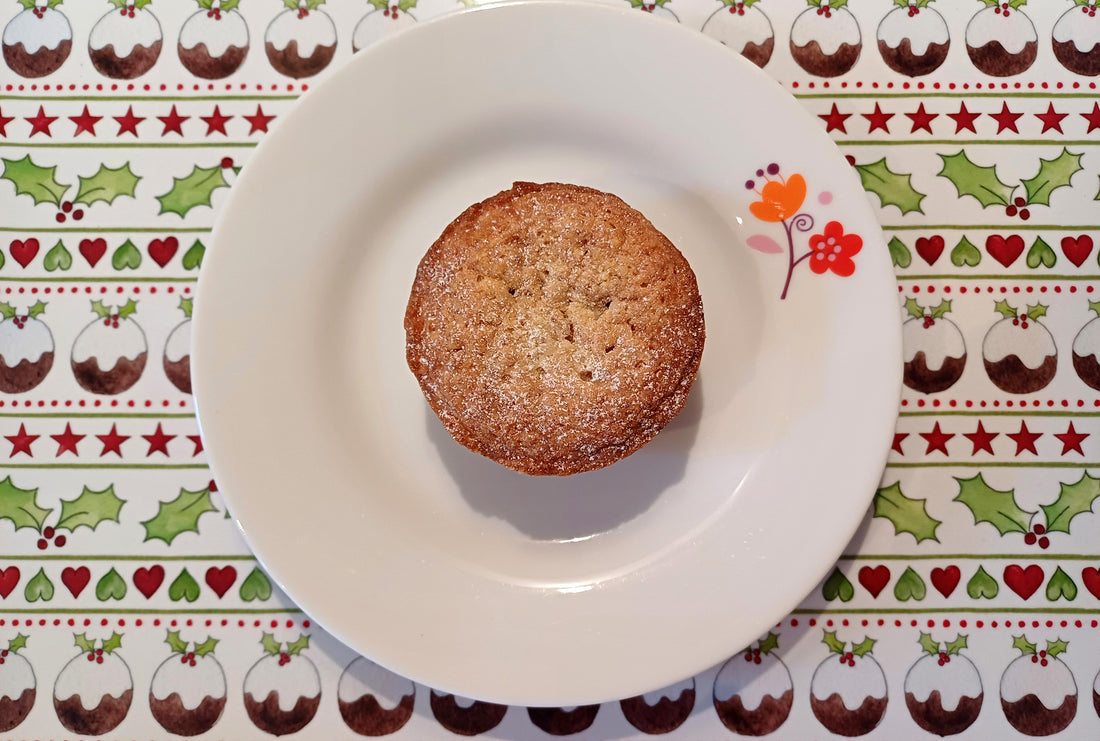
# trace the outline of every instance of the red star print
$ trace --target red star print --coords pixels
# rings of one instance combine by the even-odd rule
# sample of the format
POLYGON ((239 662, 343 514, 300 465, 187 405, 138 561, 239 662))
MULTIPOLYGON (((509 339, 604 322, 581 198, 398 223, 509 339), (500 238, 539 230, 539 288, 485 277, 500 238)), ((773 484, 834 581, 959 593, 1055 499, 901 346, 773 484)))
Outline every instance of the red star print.
POLYGON ((67 451, 79 456, 77 445, 86 435, 76 435, 71 429, 71 424, 66 422, 66 427, 63 433, 49 436, 58 443, 58 448, 56 456, 60 456, 67 451))
POLYGON ((925 111, 923 101, 919 106, 917 112, 904 114, 911 119, 913 123, 910 133, 915 133, 922 129, 932 134, 931 123, 940 114, 931 114, 925 111))
POLYGON ((895 433, 893 438, 892 449, 902 456, 904 452, 901 444, 903 440, 909 436, 909 433, 895 433))
POLYGON ((196 456, 203 452, 204 448, 202 440, 199 435, 187 435, 187 438, 194 444, 194 449, 193 456, 196 456))
POLYGON ((149 444, 149 449, 147 453, 147 457, 152 455, 155 452, 160 452, 167 456, 168 455, 167 444, 177 435, 167 435, 163 432, 161 423, 158 423, 155 432, 151 435, 141 435, 149 444))
POLYGON ((874 111, 869 114, 860 114, 869 121, 869 127, 868 134, 879 129, 889 133, 888 122, 895 114, 887 114, 881 111, 880 105, 876 102, 874 111))
POLYGON ((919 433, 928 443, 925 453, 927 455, 937 450, 947 455, 946 443, 956 435, 942 432, 939 423, 935 422, 933 430, 929 433, 919 433))
POLYGON ((1019 118, 1022 117, 1023 113, 1015 113, 1009 110, 1007 106, 1007 102, 1002 102, 1002 112, 987 114, 998 122, 998 134, 1006 130, 1010 130, 1015 133, 1019 133, 1016 123, 1019 118))
POLYGON ((1088 131, 1085 133, 1090 133, 1095 130, 1100 128, 1100 104, 1094 102, 1094 106, 1091 112, 1079 114, 1088 121, 1089 125, 1088 131))
POLYGON ((1019 432, 1015 433, 1006 433, 1006 435, 1014 441, 1017 447, 1015 455, 1019 456, 1022 452, 1027 451, 1033 454, 1038 454, 1034 443, 1044 433, 1033 433, 1028 430, 1025 421, 1021 421, 1021 427, 1019 432))
POLYGON ((76 124, 76 129, 73 136, 76 136, 83 132, 88 132, 94 137, 96 134, 94 127, 103 117, 101 116, 92 116, 89 111, 88 106, 85 104, 83 111, 79 116, 69 116, 70 120, 76 124))
POLYGON ((137 125, 146 119, 143 117, 136 117, 133 113, 131 104, 124 116, 120 116, 113 117, 119 125, 118 135, 120 136, 125 133, 130 133, 137 137, 137 125))
POLYGON ((6 125, 15 119, 15 117, 7 117, 3 115, 2 110, 0 110, 0 136, 6 136, 6 125))
POLYGON ((161 116, 156 117, 164 124, 163 137, 172 132, 179 133, 182 137, 182 123, 190 118, 189 116, 180 116, 177 111, 175 105, 173 105, 169 115, 161 117, 161 116))
POLYGON ((262 106, 258 105, 256 114, 252 116, 247 115, 243 116, 249 123, 251 127, 249 133, 250 135, 257 132, 267 132, 269 123, 276 117, 273 115, 265 115, 262 110, 262 106))
POLYGON ((57 117, 46 116, 42 106, 40 106, 38 114, 32 118, 25 119, 32 124, 32 130, 29 136, 33 136, 38 133, 45 133, 47 137, 52 137, 50 130, 52 123, 57 120, 57 117))
POLYGON ((1071 420, 1067 432, 1053 435, 1063 443, 1063 449, 1061 455, 1066 455, 1071 451, 1079 454, 1084 455, 1081 445, 1082 441, 1091 435, 1088 433, 1080 433, 1076 431, 1071 420))
POLYGON ((226 116, 221 113, 219 108, 216 104, 214 111, 210 116, 204 117, 200 117, 208 126, 206 137, 215 132, 226 135, 225 124, 234 116, 226 116))
POLYGON ((123 436, 118 434, 116 427, 114 423, 109 433, 105 435, 95 435, 103 444, 103 449, 100 455, 101 458, 111 452, 116 453, 120 458, 122 454, 120 448, 122 443, 129 439, 130 436, 123 436))
POLYGON ((964 433, 964 436, 972 442, 973 446, 972 456, 983 450, 991 454, 993 453, 992 444, 993 439, 1000 435, 997 433, 992 433, 985 430, 981 421, 979 421, 976 431, 972 433, 964 433))
POLYGON ((950 113, 946 114, 949 118, 953 119, 956 125, 956 134, 966 130, 976 133, 976 129, 973 122, 982 115, 981 113, 971 112, 967 109, 964 102, 961 102, 959 113, 950 113))
POLYGON ((1049 130, 1053 130, 1059 133, 1064 133, 1061 127, 1061 121, 1069 115, 1068 113, 1057 113, 1053 108, 1053 104, 1049 102, 1047 113, 1033 114, 1043 122, 1043 128, 1041 133, 1045 133, 1049 130))
POLYGON ((26 432, 24 424, 21 424, 18 433, 15 435, 5 437, 12 445, 12 449, 9 457, 13 457, 19 453, 24 453, 29 456, 34 457, 30 446, 40 437, 37 435, 30 435, 26 432))
POLYGON ((842 133, 846 133, 845 120, 853 114, 841 114, 834 102, 832 108, 829 114, 819 114, 818 117, 823 119, 827 125, 826 133, 834 130, 838 130, 842 133))

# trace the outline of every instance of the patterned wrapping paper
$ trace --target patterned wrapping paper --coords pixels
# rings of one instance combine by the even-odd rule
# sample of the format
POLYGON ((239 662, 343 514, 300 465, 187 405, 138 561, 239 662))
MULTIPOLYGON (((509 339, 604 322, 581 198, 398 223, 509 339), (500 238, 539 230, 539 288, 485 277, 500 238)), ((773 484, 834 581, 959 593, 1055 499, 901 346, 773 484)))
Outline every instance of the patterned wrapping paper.
POLYGON ((208 470, 189 392, 188 354, 192 297, 213 220, 256 143, 291 109, 297 96, 361 48, 401 27, 462 8, 455 0, 301 0, 135 0, 5 1, 0 93, 0 436, 0 683, 0 731, 5 738, 264 738, 269 736, 442 738, 483 733, 501 738, 722 738, 745 734, 804 740, 834 736, 1004 738, 1035 734, 1086 740, 1100 735, 1100 520, 1091 511, 1100 491, 1100 307, 1098 259, 1100 25, 1092 0, 744 0, 630 0, 635 7, 715 36, 762 66, 814 113, 855 165, 884 228, 897 274, 907 378, 891 457, 872 507, 837 566, 796 611, 744 652, 684 683, 619 703, 572 709, 505 708, 437 694, 372 666, 326 635, 273 586, 238 535, 208 470))

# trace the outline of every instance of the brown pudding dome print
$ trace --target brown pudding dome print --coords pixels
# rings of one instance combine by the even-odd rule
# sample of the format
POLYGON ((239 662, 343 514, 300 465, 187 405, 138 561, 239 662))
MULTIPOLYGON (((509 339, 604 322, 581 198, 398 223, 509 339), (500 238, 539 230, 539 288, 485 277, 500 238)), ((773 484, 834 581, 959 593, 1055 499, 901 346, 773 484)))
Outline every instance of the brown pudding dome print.
POLYGON ((929 4, 934 0, 895 0, 896 7, 887 14, 878 25, 877 34, 878 49, 883 60, 892 70, 910 77, 927 75, 939 68, 945 62, 950 46, 950 34, 945 19, 929 4))
POLYGON ((236 8, 241 0, 197 0, 200 9, 186 20, 181 28, 177 45, 177 52, 181 63, 194 76, 204 79, 221 79, 232 75, 242 64, 249 50, 249 36, 247 24, 236 8))
POLYGON ((330 16, 321 7, 326 0, 283 0, 285 9, 274 18, 267 27, 264 37, 265 50, 270 64, 277 72, 291 78, 298 79, 314 76, 326 68, 333 59, 337 46, 337 29, 330 16))
POLYGON ((789 47, 791 56, 798 65, 809 74, 821 77, 837 77, 851 70, 860 56, 862 45, 862 39, 859 24, 846 6, 848 0, 806 0, 810 6, 798 15, 791 27, 789 47))
POLYGON ((966 48, 972 62, 981 72, 996 77, 1007 77, 1020 74, 1028 70, 1036 60, 1038 52, 1038 37, 1034 24, 1023 9, 1028 0, 981 0, 987 7, 976 13, 967 25, 965 34, 966 48))
POLYGON ((24 393, 33 389, 41 383, 52 368, 55 349, 53 337, 47 325, 40 317, 45 313, 47 304, 37 301, 22 314, 17 313, 17 308, 6 302, 0 302, 0 391, 12 394, 24 393))
POLYGON ((109 78, 125 80, 138 78, 147 73, 154 65, 159 57, 162 47, 163 36, 160 24, 150 8, 151 0, 108 0, 114 8, 101 17, 92 29, 88 40, 88 53, 93 65, 100 73, 109 78))
POLYGON ((763 68, 771 59, 775 46, 775 35, 771 22, 758 5, 759 0, 722 0, 723 5, 711 15, 703 25, 702 31, 739 53, 757 66, 763 68))
POLYGON ((60 0, 45 1, 21 0, 22 10, 8 22, 3 31, 2 46, 4 61, 15 74, 27 78, 38 78, 46 76, 58 70, 67 59, 72 48, 72 31, 68 18, 59 7, 60 0))
POLYGON ((122 644, 122 635, 115 633, 103 640, 89 639, 84 632, 75 636, 75 644, 82 651, 67 663, 58 674, 54 685, 53 702, 57 718, 65 728, 75 734, 97 736, 111 731, 125 719, 130 709, 133 696, 133 682, 129 667, 118 652, 122 644))

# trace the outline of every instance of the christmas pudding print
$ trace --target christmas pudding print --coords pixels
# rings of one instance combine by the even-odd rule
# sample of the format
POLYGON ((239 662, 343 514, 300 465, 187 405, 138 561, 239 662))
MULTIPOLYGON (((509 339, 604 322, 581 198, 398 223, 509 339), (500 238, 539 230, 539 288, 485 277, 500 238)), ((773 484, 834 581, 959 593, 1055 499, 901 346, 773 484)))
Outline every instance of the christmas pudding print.
POLYGON ((1100 75, 1100 19, 1097 19, 1096 0, 1074 0, 1075 6, 1064 13, 1054 25, 1052 33, 1052 46, 1056 58, 1066 69, 1079 75, 1092 76, 1100 75))
POLYGON ((387 35, 412 25, 417 21, 410 11, 416 7, 416 0, 369 0, 374 9, 366 14, 355 27, 352 37, 353 54, 387 35))
POLYGON ((0 732, 7 732, 19 726, 28 715, 35 702, 37 687, 36 678, 32 667, 25 657, 17 653, 26 646, 27 636, 18 633, 15 638, 9 640, 7 648, 0 650, 0 732))
POLYGON ((133 684, 129 667, 118 652, 122 644, 122 635, 113 632, 110 638, 99 641, 87 638, 86 634, 75 635, 75 644, 81 651, 59 671, 54 687, 53 702, 58 719, 65 728, 78 735, 96 736, 107 733, 117 727, 127 716, 132 702, 133 684))
POLYGON ((19 0, 23 8, 5 27, 2 36, 2 47, 4 60, 12 71, 25 78, 38 78, 51 74, 61 67, 70 54, 72 45, 72 30, 66 15, 58 8, 63 0, 19 0))
POLYGON ((278 736, 298 732, 312 721, 320 704, 321 694, 320 676, 314 663, 300 652, 309 645, 309 635, 304 635, 283 647, 272 634, 264 633, 261 641, 266 655, 256 662, 246 674, 243 688, 245 709, 253 724, 262 731, 278 736))
POLYGON ((932 307, 924 308, 913 298, 908 298, 905 305, 909 318, 903 324, 904 369, 903 378, 905 385, 921 393, 930 394, 948 389, 960 379, 966 363, 967 353, 962 334, 957 325, 945 317, 951 310, 951 300, 944 300, 932 307))
POLYGON ((150 688, 149 703, 152 716, 167 732, 183 736, 195 736, 210 730, 220 718, 226 704, 227 688, 224 670, 212 652, 219 641, 213 638, 191 644, 181 639, 179 631, 168 631, 166 640, 173 652, 155 671, 150 688))
POLYGON ((101 301, 92 301, 92 309, 97 318, 84 328, 77 337, 72 348, 71 364, 74 375, 80 386, 91 393, 107 395, 116 395, 128 390, 140 379, 145 367, 148 353, 145 335, 139 324, 132 318, 137 309, 135 300, 128 300, 126 304, 113 310, 101 301))
POLYGON ((848 0, 806 0, 810 6, 796 18, 790 31, 790 53, 797 64, 809 74, 821 77, 835 77, 850 71, 859 57, 862 46, 859 25, 855 18, 845 6, 848 0))
POLYGON ((762 68, 769 62, 774 51, 775 39, 773 28, 770 21, 757 5, 758 0, 722 0, 723 6, 712 14, 704 24, 702 31, 738 52, 750 61, 762 68))
POLYGON ((694 707, 696 699, 696 691, 694 678, 689 678, 665 688, 622 700, 620 706, 624 716, 631 725, 644 733, 651 734, 665 734, 675 730, 685 722, 694 707))
POLYGON ((249 35, 246 22, 236 8, 240 0, 197 0, 200 10, 189 17, 181 28, 177 48, 179 58, 184 67, 195 76, 204 79, 221 79, 232 75, 242 64, 249 50, 249 35))
POLYGON ((1031 20, 1021 9, 1026 4, 1026 0, 982 0, 987 7, 974 15, 966 28, 965 37, 967 52, 974 66, 984 73, 992 76, 1003 77, 1018 75, 1030 68, 1037 58, 1038 39, 1036 30, 1031 20))
POLYGON ((163 357, 163 368, 168 379, 176 388, 185 393, 192 393, 190 366, 191 326, 193 303, 192 298, 180 298, 180 308, 186 318, 170 332, 166 342, 163 357))
POLYGON ((1089 303, 1089 308, 1097 315, 1083 326, 1074 338, 1072 346, 1072 359, 1074 368, 1080 379, 1093 389, 1100 390, 1100 301, 1089 303))
POLYGON ((1045 649, 1041 650, 1022 635, 1014 638, 1013 646, 1023 654, 1010 663, 1003 673, 1000 684, 1001 703, 1006 719, 1017 731, 1030 736, 1043 736, 1052 735, 1065 729, 1077 713, 1077 688, 1072 672, 1059 657, 1066 652, 1067 642, 1059 640, 1047 642, 1045 649))
POLYGON ((399 676, 364 657, 357 657, 345 668, 338 682, 338 706, 340 714, 346 725, 356 733, 366 736, 382 736, 391 734, 402 728, 412 716, 415 702, 415 686, 411 681, 399 676))
POLYGON ((1004 317, 992 326, 985 335, 982 348, 984 365, 989 378, 998 388, 1009 393, 1020 394, 1032 393, 1046 387, 1054 377, 1057 366, 1057 352, 1053 336, 1037 319, 1046 315, 1047 306, 1040 304, 1027 306, 1023 312, 1018 311, 1005 300, 996 302, 995 310, 1004 317))
POLYGON ((334 56, 337 43, 336 27, 331 18, 319 8, 326 0, 284 0, 285 9, 270 22, 265 34, 265 50, 271 66, 282 75, 297 79, 314 76, 326 68, 334 56))
POLYGON ((940 14, 928 4, 933 0, 895 0, 896 7, 883 18, 877 29, 878 48, 883 61, 893 70, 910 77, 926 75, 940 67, 946 59, 950 45, 950 36, 946 22, 940 14))
POLYGON ((823 641, 832 653, 816 668, 811 683, 811 709, 818 721, 834 734, 850 737, 861 736, 871 732, 881 721, 888 703, 886 679, 881 667, 871 654, 876 640, 868 638, 846 650, 846 644, 838 639, 834 631, 825 631, 823 641))
POLYGON ((962 634, 942 646, 927 633, 921 633, 920 642, 924 655, 914 663, 905 677, 904 688, 906 705, 913 719, 922 729, 940 736, 955 735, 969 728, 979 716, 984 699, 984 692, 979 673, 974 664, 959 651, 967 646, 967 637, 962 634))
POLYGON ((746 736, 764 736, 778 729, 787 719, 793 705, 793 685, 789 670, 776 653, 779 635, 770 632, 764 639, 731 658, 723 665, 716 676, 713 692, 714 707, 723 725, 735 733, 746 736))
POLYGON ((104 76, 115 79, 135 79, 145 74, 153 67, 160 55, 163 37, 159 22, 148 7, 152 0, 109 0, 114 7, 93 26, 88 42, 89 56, 95 68, 104 76))
POLYGON ((507 706, 473 699, 432 690, 429 699, 430 710, 438 723, 451 732, 459 735, 472 736, 486 733, 496 727, 503 719, 507 711, 507 706))
POLYGON ((45 312, 46 304, 39 300, 20 315, 12 305, 0 302, 0 391, 14 394, 30 391, 40 384, 52 367, 55 349, 53 337, 48 327, 40 318, 45 312))

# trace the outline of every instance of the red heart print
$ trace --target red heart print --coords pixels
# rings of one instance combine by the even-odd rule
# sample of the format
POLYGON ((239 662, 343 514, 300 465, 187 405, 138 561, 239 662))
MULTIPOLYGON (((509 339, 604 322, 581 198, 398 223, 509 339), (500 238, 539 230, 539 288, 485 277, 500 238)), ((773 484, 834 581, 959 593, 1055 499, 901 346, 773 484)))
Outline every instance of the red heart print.
POLYGON ((1080 267, 1087 259, 1091 253, 1093 248, 1093 239, 1088 235, 1082 235, 1076 238, 1067 236, 1062 238, 1061 243, 1061 248, 1064 254, 1075 266, 1080 267))
POLYGON ((884 565, 880 565, 876 567, 863 566, 858 573, 858 579, 861 585, 871 593, 872 597, 876 598, 885 587, 889 581, 890 577, 890 570, 884 565))
POLYGON ((161 565, 157 564, 147 569, 143 567, 137 569, 133 576, 133 583, 142 594, 148 599, 158 590, 165 577, 165 570, 161 565))
POLYGON ((36 238, 32 238, 25 240, 13 240, 10 245, 10 252, 15 261, 25 268, 31 263, 39 251, 40 245, 36 238))
POLYGON ((986 250, 991 256, 1007 268, 1022 254, 1025 245, 1022 237, 1018 235, 1012 235, 1007 238, 997 235, 990 235, 986 241, 986 250))
POLYGON ((205 577, 206 584, 212 588, 220 599, 231 588, 237 577, 236 569, 231 566, 227 566, 220 569, 216 567, 212 567, 207 570, 205 577))
POLYGON ((931 572, 930 577, 933 587, 945 597, 949 597, 951 593, 956 589, 961 577, 961 572, 958 566, 952 565, 944 569, 938 568, 933 568, 931 572))
POLYGON ((1003 577, 1007 586, 1024 600, 1029 599, 1042 584, 1044 577, 1043 569, 1039 566, 1034 564, 1029 566, 1026 569, 1014 564, 1005 568, 1003 577))
POLYGON ((107 249, 106 239, 102 238, 94 239, 82 239, 79 244, 79 252, 93 268, 103 256, 107 249))
POLYGON ((150 256, 160 267, 164 267, 172 258, 177 252, 179 245, 178 239, 173 236, 163 240, 159 239, 152 240, 148 247, 148 252, 150 256))
POLYGON ((936 235, 930 238, 921 237, 916 240, 916 252, 931 266, 939 257, 942 253, 945 247, 945 242, 942 236, 936 235))
POLYGON ((1082 580, 1087 590, 1094 596, 1100 599, 1100 569, 1091 567, 1087 567, 1082 570, 1082 580))
POLYGON ((16 566, 12 566, 5 569, 0 569, 0 598, 7 598, 19 581, 20 577, 20 571, 16 566))
POLYGON ((90 581, 91 574, 89 568, 85 566, 77 568, 67 567, 63 569, 61 577, 62 582, 68 589, 74 598, 78 597, 90 581))

